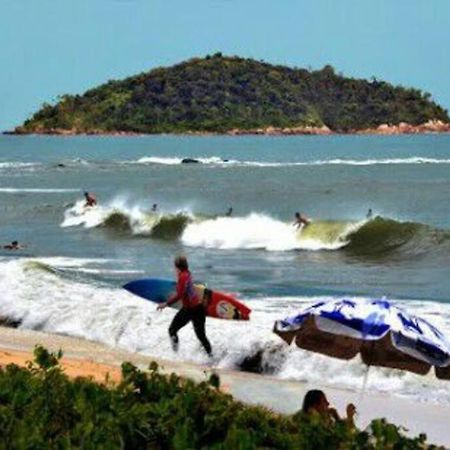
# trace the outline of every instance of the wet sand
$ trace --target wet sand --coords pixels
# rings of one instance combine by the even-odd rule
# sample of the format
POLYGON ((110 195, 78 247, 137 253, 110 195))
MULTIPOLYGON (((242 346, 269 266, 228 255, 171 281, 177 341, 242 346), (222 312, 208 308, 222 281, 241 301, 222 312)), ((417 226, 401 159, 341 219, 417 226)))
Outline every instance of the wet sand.
MULTIPOLYGON (((390 422, 407 427, 409 435, 417 435, 423 432, 427 434, 429 442, 450 447, 450 405, 441 405, 415 401, 386 394, 366 394, 362 396, 357 385, 354 390, 339 389, 326 386, 311 385, 306 382, 289 381, 247 373, 220 369, 215 369, 221 380, 221 389, 232 394, 238 400, 252 404, 261 404, 275 411, 289 414, 297 411, 307 390, 314 388, 323 389, 331 402, 342 414, 348 401, 354 403, 357 407, 358 413, 356 423, 361 428, 365 428, 373 418, 386 417, 390 422)), ((67 374, 72 377, 81 376, 92 377, 99 382, 103 382, 107 379, 117 383, 120 379, 120 364, 127 360, 143 370, 155 359, 138 353, 132 353, 81 339, 32 331, 0 327, 0 366, 12 363, 24 365, 33 358, 32 352, 35 345, 39 344, 51 351, 63 350, 62 366, 67 374)), ((211 368, 188 363, 156 360, 165 372, 171 372, 200 381, 205 380, 211 372, 211 368)))

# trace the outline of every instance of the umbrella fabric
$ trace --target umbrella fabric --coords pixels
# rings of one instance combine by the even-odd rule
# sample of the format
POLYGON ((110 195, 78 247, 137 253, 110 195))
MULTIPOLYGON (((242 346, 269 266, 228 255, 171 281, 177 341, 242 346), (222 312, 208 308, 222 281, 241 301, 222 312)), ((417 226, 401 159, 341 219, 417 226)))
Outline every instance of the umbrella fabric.
POLYGON ((359 354, 365 364, 406 370, 420 374, 426 374, 433 365, 438 378, 450 379, 450 344, 443 334, 426 320, 410 314, 395 306, 386 300, 353 300, 339 299, 315 304, 295 316, 275 322, 274 331, 289 344, 294 340, 299 347, 341 359, 350 359, 359 354))

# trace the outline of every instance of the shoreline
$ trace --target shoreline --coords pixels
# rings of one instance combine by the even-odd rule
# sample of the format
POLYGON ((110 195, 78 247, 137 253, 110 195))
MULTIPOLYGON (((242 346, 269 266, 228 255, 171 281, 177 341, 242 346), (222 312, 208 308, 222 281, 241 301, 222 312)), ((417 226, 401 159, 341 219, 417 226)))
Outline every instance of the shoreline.
MULTIPOLYGON (((350 402, 355 403, 358 409, 357 424, 362 430, 375 418, 385 417, 392 423, 406 427, 410 436, 416 436, 424 431, 427 435, 429 443, 450 447, 450 431, 448 427, 448 418, 450 414, 450 405, 421 402, 384 393, 362 393, 357 385, 354 390, 315 384, 303 381, 284 380, 269 376, 231 370, 213 368, 221 380, 221 390, 232 395, 237 400, 250 404, 261 404, 278 413, 291 414, 297 411, 307 390, 314 388, 324 390, 331 402, 342 413, 345 409, 345 405, 350 402)), ((187 362, 162 360, 138 353, 134 353, 79 338, 44 333, 35 331, 0 327, 0 366, 13 362, 23 364, 33 359, 32 352, 35 345, 39 344, 51 351, 63 350, 62 365, 69 376, 93 376, 96 381, 103 383, 108 372, 108 380, 114 383, 120 380, 120 366, 122 362, 129 361, 141 369, 147 369, 151 361, 156 361, 164 373, 174 372, 181 376, 202 382, 209 376, 213 369, 187 362)))
POLYGON ((18 126, 15 130, 2 132, 3 135, 23 136, 34 135, 59 136, 109 136, 118 137, 161 136, 165 135, 174 136, 308 136, 321 136, 376 135, 386 136, 397 135, 408 135, 443 134, 450 133, 450 123, 445 123, 439 120, 431 120, 427 122, 419 125, 413 125, 403 122, 396 125, 382 124, 377 127, 358 130, 354 129, 346 132, 332 130, 326 126, 316 127, 312 126, 290 127, 283 128, 270 126, 264 128, 250 129, 240 129, 236 128, 222 132, 196 131, 153 133, 145 133, 122 131, 106 131, 100 130, 82 131, 75 129, 63 129, 57 128, 27 131, 18 126))

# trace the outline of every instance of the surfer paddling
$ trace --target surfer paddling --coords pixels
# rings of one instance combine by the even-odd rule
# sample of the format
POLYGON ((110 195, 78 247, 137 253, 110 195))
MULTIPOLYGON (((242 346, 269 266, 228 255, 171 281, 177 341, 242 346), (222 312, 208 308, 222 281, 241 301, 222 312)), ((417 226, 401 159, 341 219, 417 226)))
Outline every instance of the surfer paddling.
POLYGON ((20 242, 17 241, 13 241, 9 244, 7 244, 3 246, 4 249, 11 250, 20 250, 24 248, 25 248, 25 246, 18 243, 20 242))
POLYGON ((197 337, 203 346, 208 356, 212 357, 212 351, 210 343, 207 338, 205 332, 205 311, 201 300, 195 292, 186 257, 182 256, 175 257, 174 263, 177 273, 177 280, 176 293, 171 296, 165 303, 158 305, 157 309, 160 310, 180 300, 182 301, 182 308, 178 311, 169 327, 169 333, 174 351, 178 350, 179 340, 177 334, 179 330, 190 322, 193 323, 194 330, 197 337))
POLYGON ((86 202, 84 206, 87 207, 92 207, 96 205, 97 205, 97 200, 95 196, 95 195, 86 191, 84 194, 86 202))
POLYGON ((298 230, 300 227, 304 227, 307 226, 310 222, 310 220, 305 216, 299 212, 296 212, 295 215, 295 220, 293 224, 293 226, 296 226, 298 230))

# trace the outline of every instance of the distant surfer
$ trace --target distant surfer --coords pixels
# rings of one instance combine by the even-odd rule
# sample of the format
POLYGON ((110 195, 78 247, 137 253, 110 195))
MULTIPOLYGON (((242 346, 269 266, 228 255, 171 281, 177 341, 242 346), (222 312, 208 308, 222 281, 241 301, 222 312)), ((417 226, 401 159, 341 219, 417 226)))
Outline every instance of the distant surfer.
POLYGON ((233 212, 233 208, 231 207, 229 207, 225 215, 227 217, 231 217, 233 212))
POLYGON ((192 322, 196 336, 203 346, 208 356, 212 357, 212 351, 210 343, 207 338, 205 332, 205 320, 206 314, 201 300, 195 292, 190 271, 186 257, 182 256, 175 257, 174 263, 177 273, 177 278, 176 293, 171 296, 165 303, 158 305, 157 309, 160 310, 180 300, 182 301, 182 308, 178 311, 169 327, 169 333, 171 340, 173 350, 177 352, 178 348, 179 340, 177 335, 178 331, 188 323, 192 322))
POLYGON ((152 212, 156 212, 158 208, 158 206, 155 202, 152 206, 151 210, 152 212))
POLYGON ((371 219, 373 215, 372 209, 370 207, 366 215, 366 217, 367 219, 371 219))
POLYGON ((3 246, 4 249, 11 250, 19 250, 24 248, 26 247, 22 245, 17 241, 12 241, 11 243, 3 246))
POLYGON ((84 194, 86 202, 84 206, 87 207, 92 207, 96 205, 97 205, 97 200, 95 196, 95 195, 86 191, 84 194))
POLYGON ((301 227, 305 227, 310 223, 310 219, 309 219, 305 216, 299 212, 296 212, 295 215, 295 220, 293 224, 293 226, 296 226, 298 230, 301 227))

